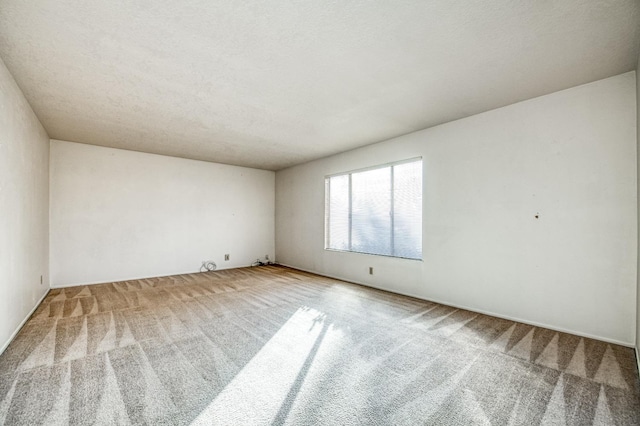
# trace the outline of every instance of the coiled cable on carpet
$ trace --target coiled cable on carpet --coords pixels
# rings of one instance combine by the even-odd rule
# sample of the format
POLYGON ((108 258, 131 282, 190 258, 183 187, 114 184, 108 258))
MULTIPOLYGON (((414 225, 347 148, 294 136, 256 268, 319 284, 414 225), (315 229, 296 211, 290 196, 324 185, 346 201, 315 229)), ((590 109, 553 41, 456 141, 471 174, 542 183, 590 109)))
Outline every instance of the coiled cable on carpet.
POLYGON ((203 262, 201 268, 200 267, 200 272, 203 272, 212 271, 216 270, 217 266, 214 261, 206 261, 208 262, 203 262))

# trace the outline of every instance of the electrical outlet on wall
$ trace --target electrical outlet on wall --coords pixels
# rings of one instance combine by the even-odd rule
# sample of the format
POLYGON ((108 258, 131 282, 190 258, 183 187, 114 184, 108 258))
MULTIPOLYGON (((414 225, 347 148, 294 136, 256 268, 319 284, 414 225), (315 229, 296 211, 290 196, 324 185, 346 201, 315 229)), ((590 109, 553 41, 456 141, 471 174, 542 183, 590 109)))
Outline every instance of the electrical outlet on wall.
POLYGON ((267 260, 269 260, 269 256, 267 253, 265 256, 265 260, 269 261, 267 260))
POLYGON ((369 274, 372 275, 373 275, 373 267, 369 267, 369 274))
POLYGON ((227 261, 229 261, 230 257, 230 256, 229 254, 225 254, 224 256, 224 260, 227 261))

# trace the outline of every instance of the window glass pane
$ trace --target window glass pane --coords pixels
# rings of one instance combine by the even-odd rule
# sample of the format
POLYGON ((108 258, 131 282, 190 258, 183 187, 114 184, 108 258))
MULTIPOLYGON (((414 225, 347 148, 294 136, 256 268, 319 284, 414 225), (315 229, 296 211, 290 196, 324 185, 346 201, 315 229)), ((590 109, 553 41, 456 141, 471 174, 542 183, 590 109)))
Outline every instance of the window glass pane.
POLYGON ((422 259, 422 161, 394 165, 394 251, 393 255, 399 257, 422 259))
POLYGON ((327 205, 327 239, 326 244, 327 248, 339 250, 349 250, 349 175, 343 175, 327 179, 327 185, 326 192, 329 199, 327 205))
POLYGON ((390 215, 391 209, 391 167, 376 169, 352 174, 352 243, 351 250, 361 252, 375 254, 391 255, 391 219, 390 215))
POLYGON ((325 223, 325 248, 339 250, 416 259, 422 259, 422 160, 415 160, 410 162, 386 165, 364 171, 348 173, 326 178, 325 223))

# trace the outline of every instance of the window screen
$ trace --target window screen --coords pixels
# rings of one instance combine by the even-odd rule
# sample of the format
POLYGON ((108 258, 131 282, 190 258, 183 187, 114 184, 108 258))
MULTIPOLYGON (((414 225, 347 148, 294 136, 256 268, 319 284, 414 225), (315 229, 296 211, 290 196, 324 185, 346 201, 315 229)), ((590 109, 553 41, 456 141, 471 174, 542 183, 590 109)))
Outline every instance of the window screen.
POLYGON ((325 179, 325 248, 328 249, 416 259, 422 259, 422 159, 414 159, 403 162, 385 165, 365 170, 331 176, 325 179))

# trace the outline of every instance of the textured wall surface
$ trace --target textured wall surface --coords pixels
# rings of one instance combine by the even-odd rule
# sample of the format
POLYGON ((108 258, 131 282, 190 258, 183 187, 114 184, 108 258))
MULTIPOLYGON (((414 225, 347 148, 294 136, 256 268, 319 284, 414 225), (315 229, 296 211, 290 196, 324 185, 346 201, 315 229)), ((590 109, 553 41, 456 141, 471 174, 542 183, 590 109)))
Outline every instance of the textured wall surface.
POLYGON ((248 265, 267 254, 274 258, 274 172, 266 171, 53 140, 51 144, 51 286, 112 281, 198 271, 203 260, 214 260, 220 269, 248 265), (230 254, 230 261, 224 261, 224 254, 230 254))
POLYGON ((635 75, 631 72, 544 96, 356 150, 281 171, 276 173, 276 246, 278 261, 284 264, 411 295, 629 345, 635 342, 637 245, 636 144, 635 75), (324 250, 324 176, 331 174, 418 156, 424 157, 423 262, 324 250), (374 276, 368 273, 369 266, 374 267, 374 276))
POLYGON ((52 138, 274 170, 379 141, 520 101, 633 70, 636 62, 640 32, 640 3, 636 0, 589 0, 537 1, 379 1, 317 2, 176 0, 80 2, 73 0, 3 0, 0 10, 0 53, 52 138))
POLYGON ((49 279, 49 233, 48 220, 49 198, 49 138, 12 76, 0 58, 0 352, 48 289, 49 279))
MULTIPOLYGON (((637 164, 640 164, 640 55, 638 61, 638 65, 636 71, 636 96, 637 130, 636 134, 637 138, 637 153, 638 159, 637 164)), ((640 370, 640 346, 640 253, 639 251, 638 262, 638 272, 639 274, 637 282, 637 304, 636 308, 637 312, 636 339, 636 352, 639 369, 640 370)), ((638 228, 639 232, 638 237, 640 243, 640 170, 638 173, 638 181, 637 185, 638 189, 638 213, 639 211, 638 220, 639 223, 638 228)))

